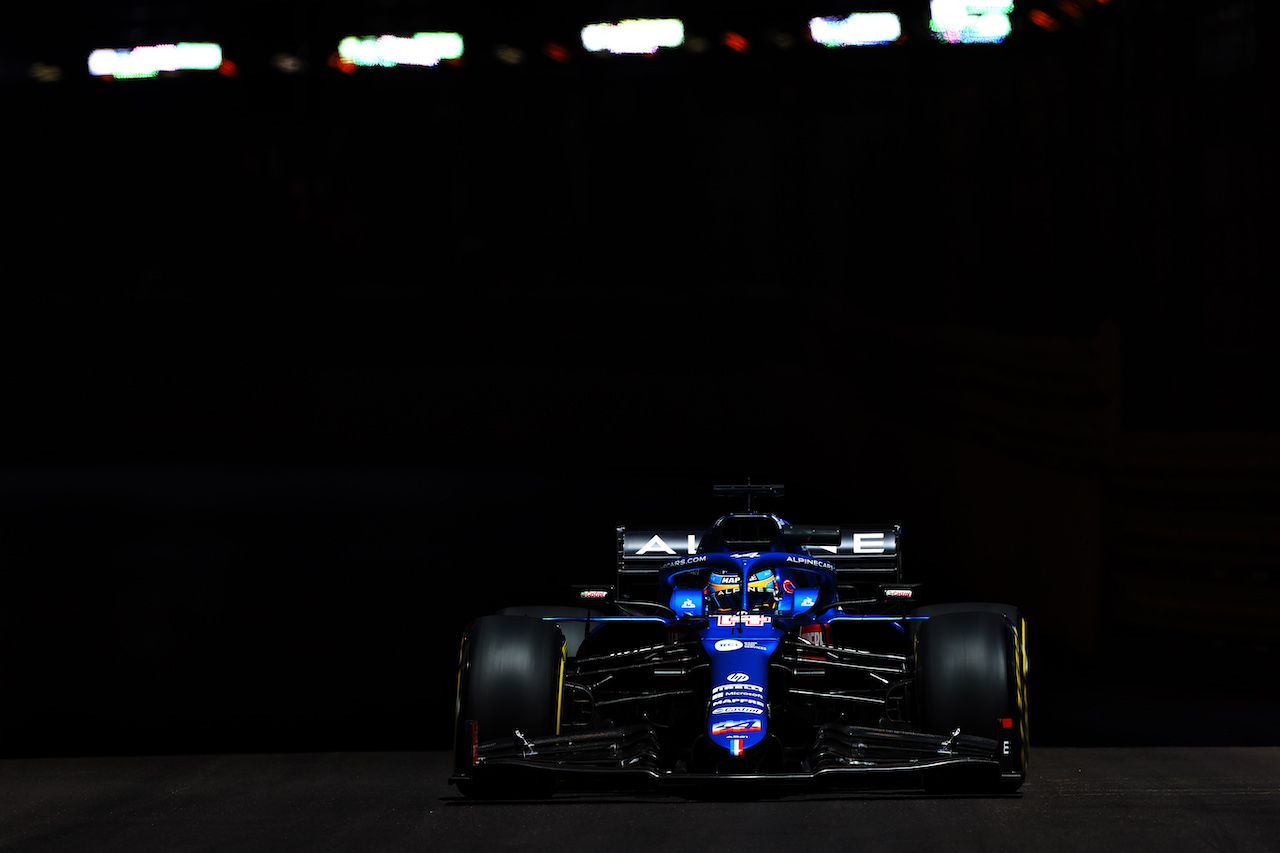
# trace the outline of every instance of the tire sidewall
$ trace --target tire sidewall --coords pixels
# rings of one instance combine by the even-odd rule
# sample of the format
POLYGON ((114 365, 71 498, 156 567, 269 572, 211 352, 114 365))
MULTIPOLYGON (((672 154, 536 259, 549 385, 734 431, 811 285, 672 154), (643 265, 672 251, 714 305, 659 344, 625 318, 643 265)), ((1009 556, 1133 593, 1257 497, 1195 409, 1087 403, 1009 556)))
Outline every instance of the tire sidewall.
POLYGON ((471 735, 466 722, 476 721, 479 741, 511 736, 518 730, 527 737, 558 734, 565 647, 564 637, 554 623, 522 616, 493 615, 479 618, 469 626, 461 642, 455 713, 455 768, 462 773, 471 763, 471 735))
POLYGON ((986 737, 997 741, 1012 740, 1013 770, 1025 777, 1029 746, 1026 712, 1025 660, 1021 641, 1022 619, 1016 609, 991 604, 983 609, 940 609, 927 613, 929 620, 921 620, 914 629, 917 713, 921 731, 949 737, 957 727, 962 733, 986 737), (1003 729, 1000 720, 1009 720, 1012 732, 1003 729))

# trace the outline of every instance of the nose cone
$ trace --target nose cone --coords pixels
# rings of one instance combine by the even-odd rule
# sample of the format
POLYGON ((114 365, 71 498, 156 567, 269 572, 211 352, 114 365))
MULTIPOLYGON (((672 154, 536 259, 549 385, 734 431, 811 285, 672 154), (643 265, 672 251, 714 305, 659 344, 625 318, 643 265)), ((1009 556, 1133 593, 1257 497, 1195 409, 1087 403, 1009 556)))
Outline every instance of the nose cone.
POLYGON ((708 735, 714 743, 736 756, 765 739, 768 729, 767 706, 767 679, 770 656, 777 646, 777 640, 739 635, 704 640, 711 660, 711 688, 707 727, 708 735))

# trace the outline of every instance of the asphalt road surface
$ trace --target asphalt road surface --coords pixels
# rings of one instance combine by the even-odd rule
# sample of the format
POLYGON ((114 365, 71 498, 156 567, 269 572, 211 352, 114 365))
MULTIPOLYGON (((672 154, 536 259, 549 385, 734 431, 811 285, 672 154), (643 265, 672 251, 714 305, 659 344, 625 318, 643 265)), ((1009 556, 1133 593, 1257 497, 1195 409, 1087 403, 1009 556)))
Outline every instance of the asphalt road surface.
POLYGON ((924 797, 887 794, 826 794, 747 802, 699 802, 664 796, 573 795, 546 801, 490 803, 466 800, 447 784, 448 754, 404 752, 29 759, 0 760, 0 849, 7 851, 378 851, 577 850, 619 852, 688 850, 903 849, 1092 851, 1105 849, 1275 851, 1280 838, 1280 747, 1170 747, 1166 748, 1046 748, 1034 752, 1030 779, 1017 796, 1004 798, 924 797))

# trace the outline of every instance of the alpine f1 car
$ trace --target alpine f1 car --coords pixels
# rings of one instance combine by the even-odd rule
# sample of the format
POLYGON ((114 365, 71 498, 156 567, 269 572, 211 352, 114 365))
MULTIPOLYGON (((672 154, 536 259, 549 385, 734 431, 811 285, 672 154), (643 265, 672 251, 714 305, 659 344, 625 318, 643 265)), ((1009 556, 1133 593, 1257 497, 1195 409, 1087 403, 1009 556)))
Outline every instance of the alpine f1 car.
POLYGON ((566 790, 667 789, 688 794, 714 789, 761 791, 830 787, 884 787, 993 794, 1013 793, 1025 781, 1028 758, 1025 625, 1017 607, 991 603, 919 605, 917 584, 903 583, 899 526, 794 526, 772 513, 751 510, 751 497, 782 492, 781 486, 716 486, 721 493, 746 495, 748 511, 726 514, 706 529, 618 529, 616 584, 579 588, 574 605, 510 607, 474 620, 462 638, 457 693, 453 784, 470 796, 538 796, 566 790))

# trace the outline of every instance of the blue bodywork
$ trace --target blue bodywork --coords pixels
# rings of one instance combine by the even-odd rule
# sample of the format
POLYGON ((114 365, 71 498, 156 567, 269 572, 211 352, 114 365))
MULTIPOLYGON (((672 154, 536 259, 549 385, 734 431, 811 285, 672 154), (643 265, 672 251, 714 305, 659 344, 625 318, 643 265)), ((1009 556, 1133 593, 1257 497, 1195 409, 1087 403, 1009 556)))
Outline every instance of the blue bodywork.
MULTIPOLYGON (((486 620, 528 616, 557 623, 564 645, 556 732, 532 737, 523 731, 486 741, 484 719, 469 719, 459 691, 458 742, 473 746, 457 754, 459 784, 531 771, 561 781, 610 779, 678 786, 730 780, 805 785, 948 767, 979 767, 1015 788, 1025 776, 1025 657, 1020 616, 1006 605, 964 604, 962 613, 992 613, 1009 632, 1008 678, 998 651, 973 643, 974 652, 996 662, 985 669, 987 699, 980 716, 962 719, 965 734, 947 717, 931 729, 922 728, 924 701, 916 683, 920 629, 939 608, 918 608, 915 585, 901 581, 900 528, 890 525, 796 528, 771 513, 749 512, 724 516, 707 528, 618 529, 618 582, 604 587, 578 587, 580 607, 507 608, 486 620)), ((968 644, 964 635, 946 642, 968 644)))
POLYGON ((670 589, 670 608, 682 617, 703 617, 708 621, 698 634, 710 662, 710 696, 706 735, 736 757, 765 740, 768 732, 768 692, 770 659, 797 615, 817 626, 844 614, 829 608, 819 613, 820 605, 833 603, 837 591, 833 564, 793 553, 749 552, 698 555, 670 561, 661 568, 663 585, 670 589), (704 582, 708 577, 738 579, 738 593, 713 598, 704 582))

